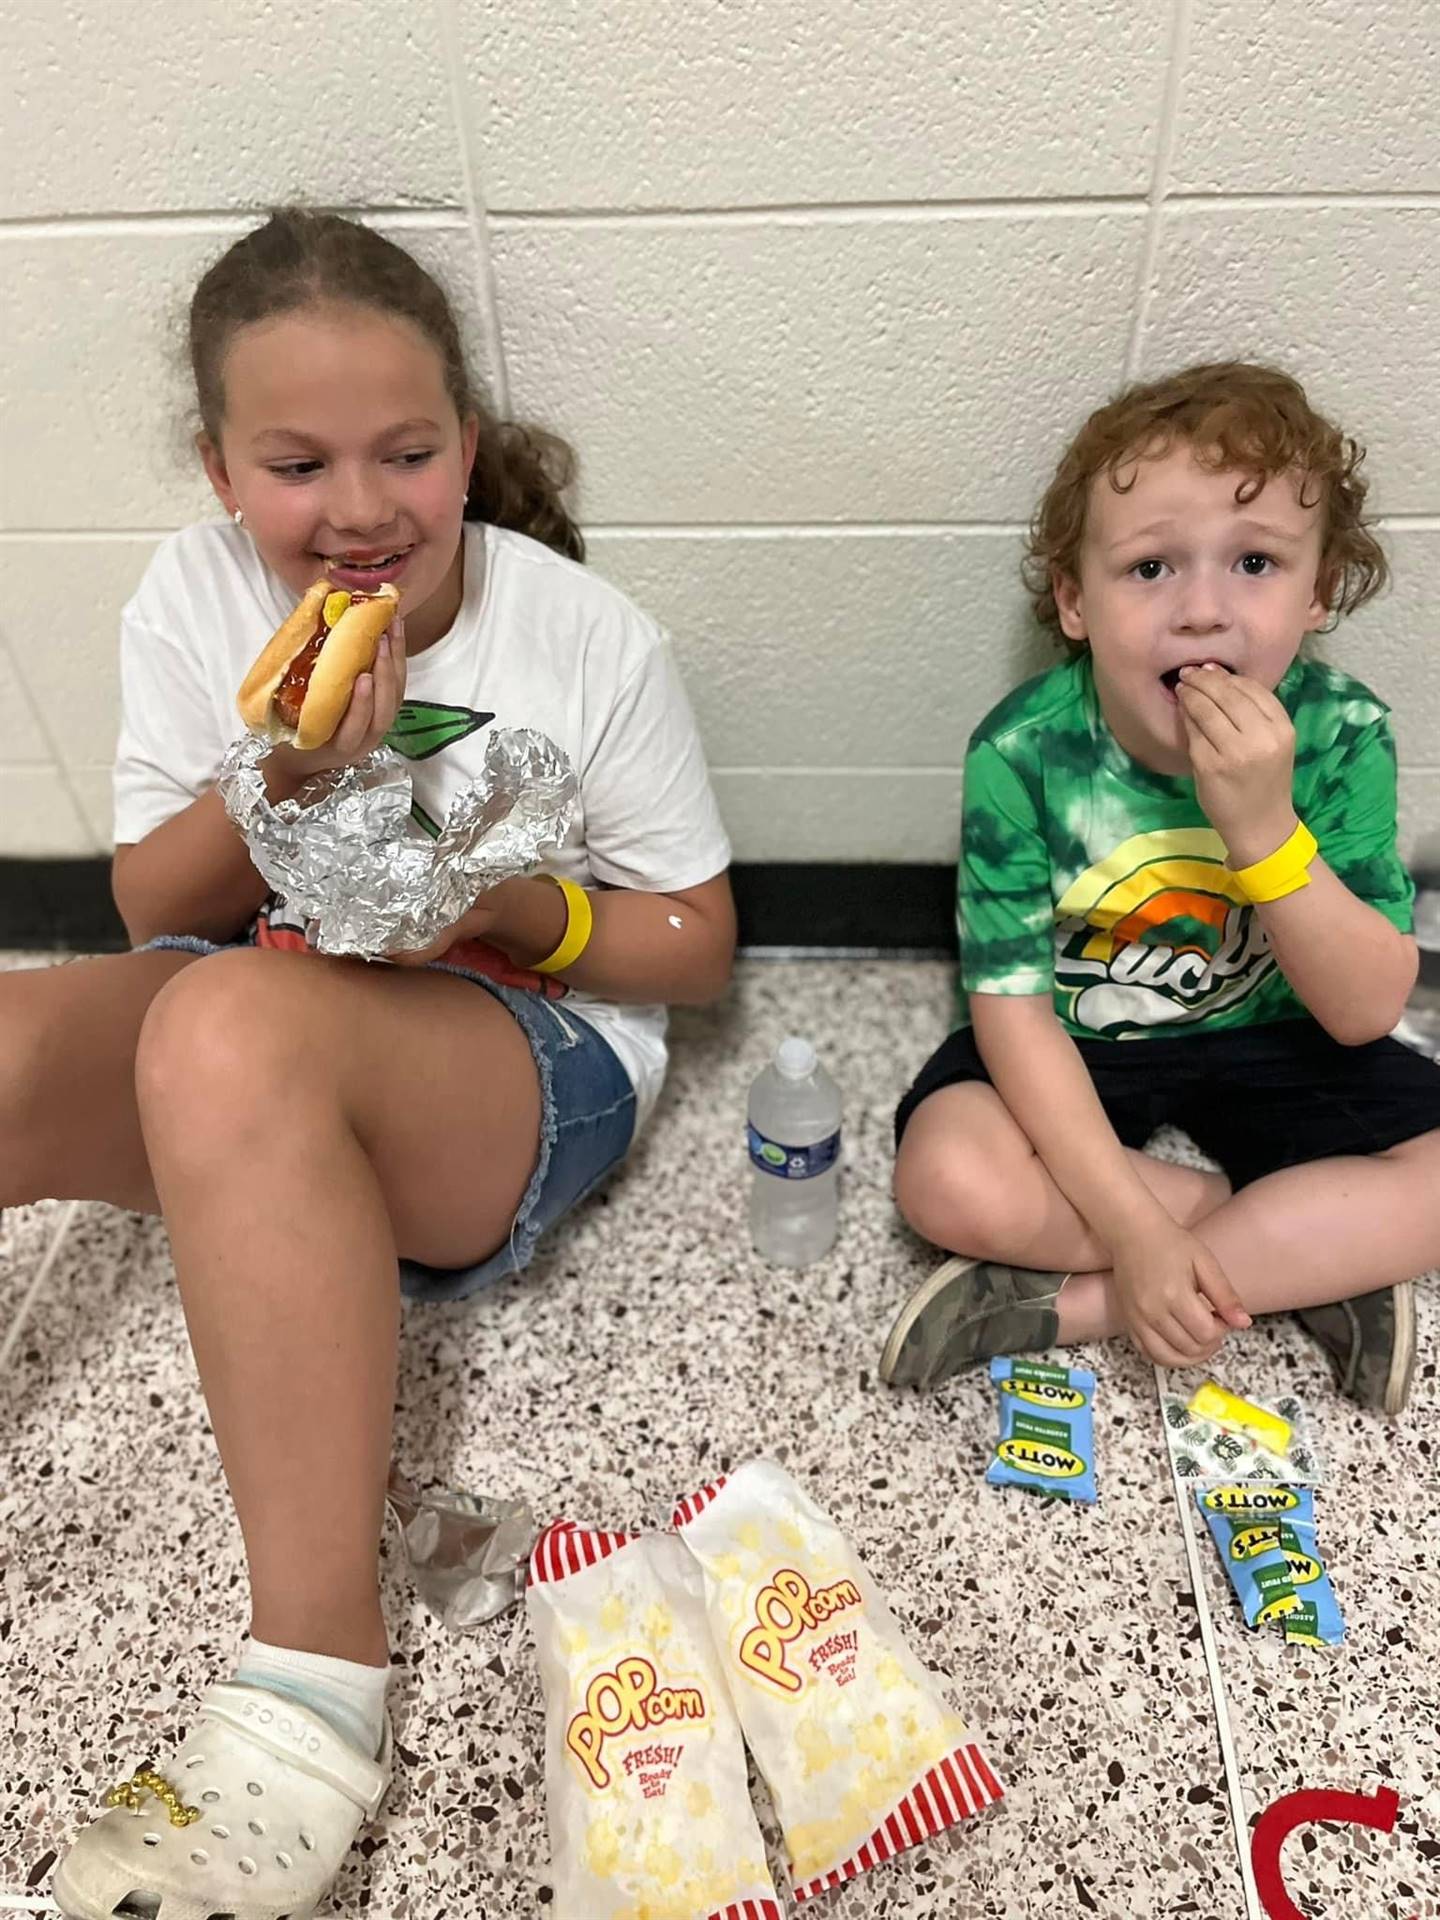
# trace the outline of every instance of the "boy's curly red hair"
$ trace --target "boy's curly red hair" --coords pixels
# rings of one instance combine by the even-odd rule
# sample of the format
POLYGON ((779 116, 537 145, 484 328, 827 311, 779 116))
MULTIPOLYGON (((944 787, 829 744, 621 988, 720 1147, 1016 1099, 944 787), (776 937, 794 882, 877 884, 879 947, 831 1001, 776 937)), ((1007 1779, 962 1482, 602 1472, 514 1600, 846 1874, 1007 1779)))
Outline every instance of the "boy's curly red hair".
MULTIPOLYGON (((1368 483, 1360 474, 1365 451, 1313 408, 1298 381, 1277 368, 1251 362, 1216 362, 1193 367, 1153 382, 1132 385, 1090 416, 1065 453, 1032 521, 1023 573, 1040 623, 1060 629, 1053 585, 1056 575, 1077 577, 1091 483, 1103 473, 1118 492, 1134 484, 1120 479, 1120 468, 1139 458, 1163 456, 1178 440, 1189 443, 1204 466, 1243 475, 1236 489, 1237 503, 1253 500, 1269 479, 1290 471, 1300 476, 1302 500, 1324 505, 1321 573, 1324 597, 1336 616, 1354 611, 1382 589, 1389 578, 1388 561, 1362 513, 1368 483)), ((1066 642, 1075 652, 1086 643, 1066 642)))

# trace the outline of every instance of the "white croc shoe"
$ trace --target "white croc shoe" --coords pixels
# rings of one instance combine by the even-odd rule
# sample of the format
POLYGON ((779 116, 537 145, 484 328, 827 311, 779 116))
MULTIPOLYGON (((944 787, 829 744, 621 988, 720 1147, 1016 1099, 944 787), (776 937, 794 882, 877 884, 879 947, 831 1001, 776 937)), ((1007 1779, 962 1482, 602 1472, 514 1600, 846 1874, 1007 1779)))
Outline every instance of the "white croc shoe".
POLYGON ((369 1762, 317 1715, 296 1702, 251 1686, 225 1683, 212 1687, 202 1700, 198 1724, 163 1774, 147 1767, 104 1797, 111 1809, 82 1831, 54 1873, 53 1895, 68 1920, 103 1920, 136 1914, 174 1920, 309 1920, 330 1886, 360 1826, 375 1814, 389 1781, 392 1744, 388 1720, 380 1757, 369 1762))

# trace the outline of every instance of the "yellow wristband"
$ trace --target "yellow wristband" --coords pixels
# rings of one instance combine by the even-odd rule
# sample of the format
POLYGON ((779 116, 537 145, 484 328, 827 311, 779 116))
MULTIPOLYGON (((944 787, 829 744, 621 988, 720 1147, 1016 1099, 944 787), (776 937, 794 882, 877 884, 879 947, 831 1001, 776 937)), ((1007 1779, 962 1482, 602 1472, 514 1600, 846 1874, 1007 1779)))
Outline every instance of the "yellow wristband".
POLYGON ((575 964, 588 946, 593 930, 593 914, 587 893, 575 883, 551 874, 543 874, 536 876, 559 887, 565 898, 567 915, 565 931, 559 944, 547 958, 534 964, 533 971, 543 974, 558 974, 575 964))
POLYGON ((1244 868, 1232 869, 1234 877, 1247 901, 1253 904, 1267 903, 1284 897, 1310 884, 1309 866, 1319 850, 1313 833, 1300 821, 1293 832, 1276 851, 1262 860, 1244 868))

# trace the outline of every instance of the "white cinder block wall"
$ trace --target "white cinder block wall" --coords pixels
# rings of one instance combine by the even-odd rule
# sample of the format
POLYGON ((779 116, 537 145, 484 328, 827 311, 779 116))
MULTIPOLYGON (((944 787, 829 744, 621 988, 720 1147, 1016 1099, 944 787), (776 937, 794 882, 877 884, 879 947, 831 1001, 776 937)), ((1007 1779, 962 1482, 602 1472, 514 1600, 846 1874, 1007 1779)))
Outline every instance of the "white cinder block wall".
POLYGON ((1406 847, 1440 834, 1440 128, 1437 0, 835 0, 422 0, 401 9, 364 0, 285 8, 268 0, 9 1, 0 151, 0 854, 93 854, 109 847, 108 767, 116 724, 115 617, 159 533, 214 509, 183 444, 178 322, 196 273, 266 202, 296 198, 362 211, 441 270, 464 312, 475 361, 502 408, 557 426, 579 445, 593 559, 674 631, 740 858, 950 860, 957 844, 960 763, 968 730, 1008 684, 1048 660, 1017 585, 1018 535, 1067 430, 1126 376, 1229 353, 1277 358, 1368 444, 1398 587, 1329 645, 1396 706, 1406 847))

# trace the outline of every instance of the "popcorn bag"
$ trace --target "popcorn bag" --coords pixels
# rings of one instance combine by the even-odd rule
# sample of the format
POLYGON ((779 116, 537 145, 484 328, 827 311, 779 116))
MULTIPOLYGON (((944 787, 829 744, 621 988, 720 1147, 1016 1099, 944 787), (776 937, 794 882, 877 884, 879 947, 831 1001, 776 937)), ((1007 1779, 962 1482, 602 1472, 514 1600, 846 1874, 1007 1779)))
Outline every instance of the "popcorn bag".
POLYGON ((674 1535, 598 1532, 561 1521, 543 1531, 532 1552, 527 1600, 546 1703, 546 1784, 555 1887, 554 1920, 782 1920, 749 1796, 740 1728, 706 1619, 700 1571, 674 1535))
POLYGON ((940 1699, 932 1678, 906 1644, 894 1617, 844 1536, 786 1472, 772 1463, 757 1461, 678 1503, 673 1523, 704 1571, 705 1603, 746 1738, 769 1787, 787 1842, 796 1899, 803 1902, 864 1872, 1001 1798, 1003 1789, 961 1719, 940 1699))

